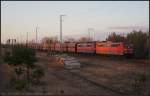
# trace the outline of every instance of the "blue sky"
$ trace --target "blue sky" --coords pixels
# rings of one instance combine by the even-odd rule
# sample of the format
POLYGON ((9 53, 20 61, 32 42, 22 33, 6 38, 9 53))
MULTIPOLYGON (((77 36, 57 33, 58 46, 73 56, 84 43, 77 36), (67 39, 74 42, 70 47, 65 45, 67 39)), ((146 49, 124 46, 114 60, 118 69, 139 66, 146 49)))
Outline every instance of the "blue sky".
POLYGON ((37 26, 39 27, 38 32, 38 38, 39 40, 44 37, 47 36, 47 37, 56 36, 59 38, 59 16, 60 14, 64 14, 68 15, 63 18, 63 34, 65 40, 67 37, 71 37, 78 38, 82 36, 88 36, 88 31, 87 33, 88 28, 95 28, 93 29, 95 30, 90 33, 91 37, 93 37, 98 40, 104 40, 107 36, 109 34, 112 32, 117 32, 120 34, 125 34, 135 29, 140 30, 138 29, 147 30, 149 29, 149 2, 147 1, 1 1, 1 26, 2 38, 2 42, 4 42, 9 38, 16 38, 19 40, 25 40, 27 32, 29 32, 29 40, 35 39, 35 27, 37 26))

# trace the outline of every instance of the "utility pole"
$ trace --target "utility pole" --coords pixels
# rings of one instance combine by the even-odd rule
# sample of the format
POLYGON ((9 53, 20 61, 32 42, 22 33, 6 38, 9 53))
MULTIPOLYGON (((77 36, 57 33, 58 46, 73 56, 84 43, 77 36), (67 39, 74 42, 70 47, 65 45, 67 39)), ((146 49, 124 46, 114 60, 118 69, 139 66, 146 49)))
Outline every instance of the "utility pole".
POLYGON ((22 42, 22 36, 20 31, 20 45, 22 42))
POLYGON ((93 41, 95 41, 95 29, 93 27, 93 41))
POLYGON ((90 28, 88 28, 88 37, 90 40, 90 28))
MULTIPOLYGON (((93 28, 88 28, 88 33, 89 41, 91 36, 90 35, 90 31, 95 29, 93 28)), ((91 37, 91 39, 92 39, 92 38, 91 37)))
POLYGON ((28 31, 27 34, 27 38, 26 43, 28 46, 28 31))
POLYGON ((60 15, 60 50, 62 53, 62 42, 63 44, 62 38, 63 40, 62 35, 62 17, 67 15, 60 15))
MULTIPOLYGON (((1 55, 1 30, 0 32, 0 56, 1 58, 2 53, 1 55)), ((2 60, 1 59, 0 57, 0 65, 1 65, 2 60)))
POLYGON ((36 28, 36 45, 37 43, 37 26, 36 28))

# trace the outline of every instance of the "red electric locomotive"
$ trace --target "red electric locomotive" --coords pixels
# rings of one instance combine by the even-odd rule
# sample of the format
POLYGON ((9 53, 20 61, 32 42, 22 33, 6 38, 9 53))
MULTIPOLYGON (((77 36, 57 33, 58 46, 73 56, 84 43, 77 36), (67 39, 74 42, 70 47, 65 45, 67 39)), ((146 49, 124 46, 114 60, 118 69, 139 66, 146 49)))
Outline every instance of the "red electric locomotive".
POLYGON ((77 43, 77 53, 95 53, 95 43, 93 42, 88 42, 84 43, 77 43))
POLYGON ((119 55, 128 55, 133 53, 133 49, 131 44, 129 44, 121 42, 116 42, 118 43, 114 42, 116 43, 110 41, 106 41, 104 42, 97 42, 96 45, 96 54, 104 54, 119 55))

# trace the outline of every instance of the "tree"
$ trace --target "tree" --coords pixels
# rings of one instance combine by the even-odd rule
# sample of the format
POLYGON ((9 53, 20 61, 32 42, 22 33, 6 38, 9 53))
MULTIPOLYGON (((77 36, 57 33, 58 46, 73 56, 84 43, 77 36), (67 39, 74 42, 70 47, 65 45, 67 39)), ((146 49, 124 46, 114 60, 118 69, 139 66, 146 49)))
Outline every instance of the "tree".
POLYGON ((113 33, 108 36, 108 38, 106 38, 106 42, 107 41, 119 42, 123 42, 127 40, 126 39, 125 37, 115 33, 114 31, 113 33))
POLYGON ((139 58, 148 57, 149 53, 149 37, 147 33, 146 32, 138 31, 134 31, 132 32, 127 35, 127 38, 128 42, 132 43, 134 48, 134 53, 135 57, 139 58))
POLYGON ((19 81, 20 77, 19 79, 20 75, 22 75, 24 70, 20 67, 16 67, 15 70, 16 75, 17 73, 17 78, 19 81))
POLYGON ((35 67, 34 62, 36 61, 35 54, 34 50, 30 49, 25 49, 26 54, 24 54, 23 58, 24 56, 24 66, 25 66, 27 70, 26 69, 27 74, 27 78, 29 84, 30 82, 30 70, 34 68, 35 67))
POLYGON ((23 71, 27 72, 26 73, 27 80, 29 85, 30 81, 30 70, 35 67, 34 62, 36 61, 35 52, 35 51, 29 48, 21 46, 22 45, 15 45, 14 47, 13 45, 12 52, 7 54, 5 58, 5 61, 10 65, 14 67, 14 70, 17 75, 17 77, 18 79, 20 75, 23 74, 23 71))
POLYGON ((80 37, 78 41, 81 42, 88 42, 92 41, 92 38, 86 37, 81 37, 81 39, 80 37))
POLYGON ((32 71, 32 76, 35 81, 35 84, 38 84, 39 83, 41 78, 42 78, 43 75, 44 77, 44 70, 42 68, 38 67, 36 68, 32 71))

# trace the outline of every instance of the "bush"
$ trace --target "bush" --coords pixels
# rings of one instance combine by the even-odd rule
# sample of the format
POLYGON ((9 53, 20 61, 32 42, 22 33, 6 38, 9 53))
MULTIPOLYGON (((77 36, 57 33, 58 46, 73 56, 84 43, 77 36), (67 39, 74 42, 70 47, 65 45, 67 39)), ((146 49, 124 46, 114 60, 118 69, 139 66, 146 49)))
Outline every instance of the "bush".
POLYGON ((34 81, 36 82, 32 82, 36 84, 40 82, 40 80, 44 75, 44 70, 42 68, 38 67, 36 68, 32 71, 32 75, 34 81))
POLYGON ((25 89, 27 84, 26 80, 17 80, 13 82, 13 87, 18 90, 20 91, 24 89, 24 87, 25 89))
MULTIPOLYGON (((27 81, 29 82, 27 82, 29 85, 30 81, 30 74, 31 76, 30 71, 31 70, 35 67, 34 62, 36 62, 36 60, 35 51, 32 49, 25 47, 21 45, 14 45, 13 47, 12 45, 12 49, 11 52, 6 55, 5 61, 14 68, 14 72, 15 72, 18 78, 19 79, 20 75, 22 75, 25 71, 26 73, 27 81), (24 70, 25 69, 27 70, 24 70)), ((25 86, 25 82, 23 81, 16 80, 18 81, 16 82, 15 83, 15 88, 20 89, 25 86)))
POLYGON ((145 88, 146 84, 145 86, 147 79, 145 74, 137 74, 136 78, 135 78, 133 83, 132 84, 133 89, 136 95, 139 96, 139 95, 142 96, 140 95, 144 96, 141 94, 144 94, 145 90, 145 88))

